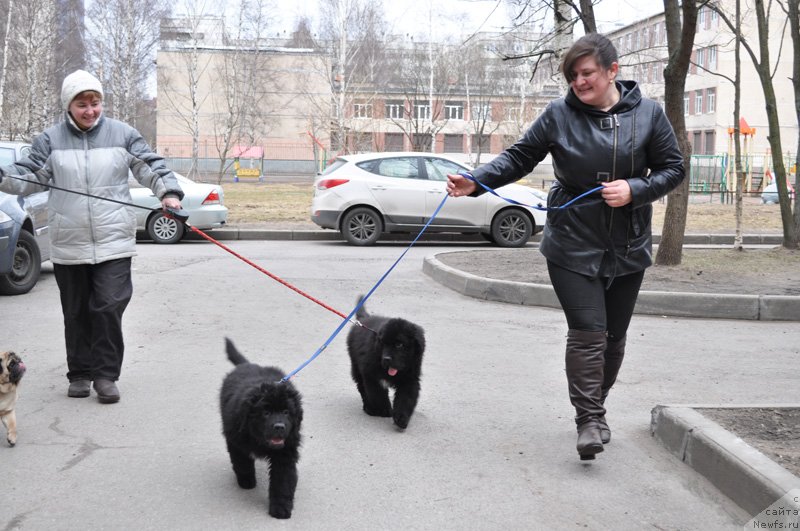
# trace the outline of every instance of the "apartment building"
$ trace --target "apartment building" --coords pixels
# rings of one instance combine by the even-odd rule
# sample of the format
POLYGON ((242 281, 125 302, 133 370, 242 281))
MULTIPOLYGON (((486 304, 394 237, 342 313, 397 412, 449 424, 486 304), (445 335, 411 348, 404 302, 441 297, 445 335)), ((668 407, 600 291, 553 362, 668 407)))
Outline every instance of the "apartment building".
MULTIPOLYGON (((684 99, 684 109, 687 131, 695 154, 710 155, 728 153, 730 146, 729 130, 733 125, 734 87, 733 83, 735 71, 734 50, 735 44, 734 33, 715 9, 703 5, 699 10, 692 61, 686 80, 684 99)), ((664 14, 662 13, 607 33, 619 52, 622 77, 637 80, 645 95, 663 103, 664 98, 663 70, 667 63, 667 40, 664 14)), ((774 74, 773 78, 779 115, 781 119, 781 137, 783 149, 788 152, 796 150, 798 130, 794 112, 794 92, 791 81, 793 46, 783 17, 770 16, 769 21, 770 40, 769 45, 774 74)), ((767 120, 764 97, 758 75, 747 52, 741 48, 741 105, 740 114, 756 132, 749 140, 752 153, 767 153, 769 148, 767 120)), ((751 11, 743 10, 742 34, 758 56, 758 37, 755 14, 751 11)), ((734 13, 735 0, 720 0, 716 3, 726 13, 734 13)))

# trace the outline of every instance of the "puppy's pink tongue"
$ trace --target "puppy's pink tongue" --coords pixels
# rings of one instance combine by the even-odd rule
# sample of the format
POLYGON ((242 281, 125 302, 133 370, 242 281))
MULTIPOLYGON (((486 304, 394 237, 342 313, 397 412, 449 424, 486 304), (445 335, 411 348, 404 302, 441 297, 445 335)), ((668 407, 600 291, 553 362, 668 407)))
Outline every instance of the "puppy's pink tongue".
POLYGON ((397 369, 390 367, 388 370, 388 374, 391 376, 395 376, 397 373, 398 372, 397 369))

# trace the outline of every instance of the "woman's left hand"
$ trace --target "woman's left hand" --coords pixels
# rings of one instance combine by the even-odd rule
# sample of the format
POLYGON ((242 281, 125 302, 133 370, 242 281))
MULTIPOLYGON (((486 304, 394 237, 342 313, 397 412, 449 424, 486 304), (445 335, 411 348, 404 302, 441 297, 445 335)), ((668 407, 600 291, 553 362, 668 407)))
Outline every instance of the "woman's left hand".
POLYGON ((177 210, 182 209, 180 200, 174 196, 166 196, 161 200, 162 208, 169 208, 177 210))
POLYGON ((614 207, 622 207, 632 202, 632 196, 630 186, 626 180, 622 179, 613 181, 600 183, 605 187, 601 190, 602 197, 609 206, 614 207))

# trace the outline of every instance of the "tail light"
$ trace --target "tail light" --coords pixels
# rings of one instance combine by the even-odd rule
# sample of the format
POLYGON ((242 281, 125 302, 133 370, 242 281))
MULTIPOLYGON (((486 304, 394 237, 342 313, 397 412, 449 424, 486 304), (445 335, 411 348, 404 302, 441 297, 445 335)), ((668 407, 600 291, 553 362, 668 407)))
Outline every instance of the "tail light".
POLYGON ((221 198, 219 193, 217 189, 215 189, 210 192, 202 202, 203 205, 217 204, 221 204, 221 198))
POLYGON ((349 182, 349 179, 343 179, 324 179, 320 181, 317 185, 317 189, 322 190, 330 189, 343 184, 349 182))

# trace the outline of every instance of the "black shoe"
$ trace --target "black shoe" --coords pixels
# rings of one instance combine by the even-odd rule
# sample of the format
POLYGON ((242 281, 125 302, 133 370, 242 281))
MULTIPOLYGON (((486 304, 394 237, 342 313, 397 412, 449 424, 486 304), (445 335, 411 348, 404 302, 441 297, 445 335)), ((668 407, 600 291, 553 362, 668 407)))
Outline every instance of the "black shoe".
POLYGON ((114 381, 103 379, 94 380, 94 388, 97 394, 99 402, 104 404, 117 403, 120 399, 120 393, 114 381))
POLYGON ((84 398, 90 396, 90 392, 91 380, 75 380, 70 382, 68 390, 68 397, 77 398, 84 398))
POLYGON ((581 460, 594 460, 597 453, 601 453, 604 450, 598 425, 597 420, 593 419, 586 422, 578 426, 578 437, 576 447, 581 460))

